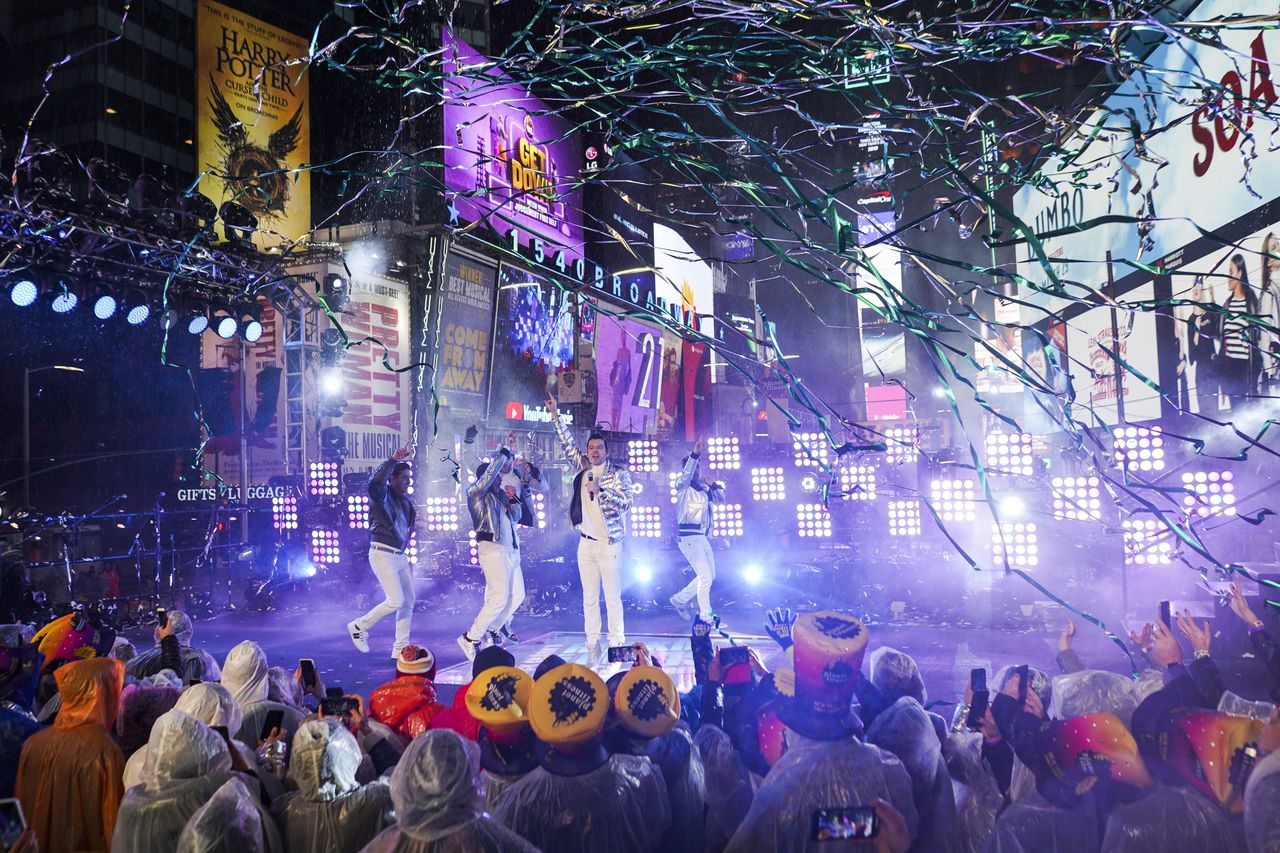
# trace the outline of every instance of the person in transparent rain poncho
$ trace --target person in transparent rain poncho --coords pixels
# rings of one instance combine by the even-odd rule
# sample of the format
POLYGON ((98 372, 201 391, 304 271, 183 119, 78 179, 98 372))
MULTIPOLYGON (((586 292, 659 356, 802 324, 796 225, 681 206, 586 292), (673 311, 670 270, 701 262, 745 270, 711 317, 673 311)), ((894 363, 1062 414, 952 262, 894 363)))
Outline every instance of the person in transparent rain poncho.
POLYGON ((268 712, 279 709, 283 714, 282 727, 291 739, 306 716, 302 710, 282 703, 272 701, 268 698, 270 686, 267 657, 259 645, 250 641, 243 641, 228 653, 223 666, 221 683, 230 693, 241 711, 242 721, 238 730, 229 732, 232 737, 256 749, 258 737, 268 712))
POLYGON ((391 793, 397 821, 362 849, 367 853, 532 853, 537 849, 485 813, 479 778, 479 748, 451 730, 433 730, 413 739, 391 776, 391 793))
POLYGON ((265 819, 253 795, 242 779, 232 778, 223 783, 209 800, 191 816, 178 839, 175 853, 268 853, 265 819))
POLYGON ((1189 788, 1160 787, 1140 800, 1117 808, 1108 819, 1101 848, 1104 853, 1145 853, 1153 850, 1162 853, 1200 853, 1211 850, 1220 853, 1246 853, 1244 835, 1238 821, 1234 821, 1214 803, 1189 788))
POLYGON ((914 697, 904 696, 878 715, 866 734, 866 741, 892 753, 900 759, 911 778, 914 804, 919 818, 918 847, 939 853, 949 853, 960 850, 960 834, 951 777, 942 755, 942 745, 929 715, 914 697))

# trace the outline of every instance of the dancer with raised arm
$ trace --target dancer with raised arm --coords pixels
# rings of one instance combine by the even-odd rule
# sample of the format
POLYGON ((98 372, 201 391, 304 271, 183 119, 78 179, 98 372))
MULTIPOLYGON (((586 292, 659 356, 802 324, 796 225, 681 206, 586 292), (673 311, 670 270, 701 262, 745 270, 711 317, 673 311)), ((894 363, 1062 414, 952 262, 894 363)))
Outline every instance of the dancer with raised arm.
POLYGON ((676 500, 679 549, 695 573, 695 579, 669 599, 673 607, 689 622, 696 615, 709 624, 717 624, 718 618, 711 609, 710 592, 715 575, 715 560, 709 537, 712 529, 712 503, 722 503, 725 498, 724 485, 716 482, 706 483, 700 479, 700 455, 705 445, 700 437, 691 454, 685 457, 681 474, 676 483, 676 500), (697 614, 688 611, 696 596, 697 614))
POLYGON ((374 471, 368 483, 370 532, 369 563, 386 597, 365 615, 347 624, 347 629, 354 645, 361 652, 369 652, 369 629, 386 616, 395 614, 395 639, 390 657, 397 661, 400 650, 409 643, 415 593, 406 551, 416 520, 416 511, 408 497, 411 475, 408 460, 412 454, 411 448, 407 446, 398 450, 374 471))
POLYGON ((475 532, 480 565, 485 577, 485 594, 482 607, 470 627, 457 641, 468 659, 474 659, 486 635, 497 644, 500 630, 510 640, 516 639, 510 628, 511 616, 523 601, 525 591, 520 561, 518 525, 532 517, 530 482, 521 476, 515 484, 503 485, 503 477, 514 473, 515 433, 511 432, 493 459, 477 468, 476 479, 467 490, 468 507, 475 532))
POLYGON ((555 395, 549 395, 547 401, 555 431, 567 459, 579 471, 574 479, 569 511, 570 523, 580 536, 577 552, 578 568, 583 591, 584 625, 590 666, 597 666, 603 658, 599 604, 600 592, 603 587, 608 625, 607 641, 610 646, 626 645, 621 596, 620 560, 623 540, 626 534, 626 513, 631 507, 631 480, 628 470, 609 461, 607 442, 601 434, 594 432, 589 437, 585 453, 579 450, 569 429, 561 422, 555 395))

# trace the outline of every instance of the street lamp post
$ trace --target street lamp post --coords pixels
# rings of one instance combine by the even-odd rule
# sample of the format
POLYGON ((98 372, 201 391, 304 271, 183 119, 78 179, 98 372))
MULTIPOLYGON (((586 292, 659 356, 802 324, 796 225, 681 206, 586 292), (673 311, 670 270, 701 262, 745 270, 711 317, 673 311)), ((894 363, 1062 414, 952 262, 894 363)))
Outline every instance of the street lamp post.
POLYGON ((24 368, 23 389, 23 507, 30 507, 30 405, 29 401, 30 375, 49 370, 57 370, 84 373, 84 369, 79 367, 64 365, 53 365, 35 368, 24 368))

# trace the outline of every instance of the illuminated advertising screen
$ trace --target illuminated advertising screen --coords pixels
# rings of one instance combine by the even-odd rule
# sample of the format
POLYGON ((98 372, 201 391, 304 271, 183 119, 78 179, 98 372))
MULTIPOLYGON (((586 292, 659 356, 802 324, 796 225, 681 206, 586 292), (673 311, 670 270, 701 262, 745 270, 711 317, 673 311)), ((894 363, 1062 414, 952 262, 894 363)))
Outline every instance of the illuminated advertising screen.
POLYGON ((710 337, 714 336, 714 296, 712 268, 701 259, 677 232, 661 224, 654 224, 654 236, 656 276, 655 291, 659 308, 681 324, 697 330, 710 337))
POLYGON ((598 399, 596 422, 602 428, 618 432, 646 434, 655 430, 661 396, 662 331, 654 326, 628 318, 613 317, 599 311, 596 315, 595 346, 598 399))
POLYGON ((595 292, 615 302, 647 307, 654 303, 654 254, 651 216, 647 211, 653 208, 653 177, 624 154, 615 151, 610 153, 607 167, 593 174, 589 164, 600 154, 597 146, 588 146, 587 153, 589 179, 584 188, 586 230, 589 256, 606 271, 595 292))
POLYGON ((515 228, 517 246, 545 244, 547 265, 553 265, 555 254, 563 249, 566 265, 583 258, 582 195, 576 185, 582 164, 581 152, 569 125, 550 105, 530 95, 489 60, 445 29, 443 33, 444 106, 444 179, 453 225, 485 221, 504 236, 515 228))
POLYGON ((566 293, 540 277, 505 264, 499 271, 497 308, 494 325, 493 354, 490 367, 489 421, 511 425, 526 423, 550 423, 550 414, 545 404, 548 378, 563 370, 572 368, 574 363, 574 317, 566 293))

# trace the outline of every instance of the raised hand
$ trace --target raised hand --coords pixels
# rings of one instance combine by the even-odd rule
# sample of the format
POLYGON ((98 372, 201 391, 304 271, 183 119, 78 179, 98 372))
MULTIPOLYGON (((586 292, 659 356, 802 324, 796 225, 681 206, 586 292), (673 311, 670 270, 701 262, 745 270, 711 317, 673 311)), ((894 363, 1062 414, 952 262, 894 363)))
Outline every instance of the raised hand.
POLYGON ((1212 637, 1207 620, 1202 627, 1197 627, 1188 609, 1176 616, 1177 628, 1190 642, 1194 652, 1209 652, 1212 637))
POLYGON ((558 416, 558 403, 554 394, 548 391, 546 402, 553 416, 558 416))
POLYGON ((504 446, 511 452, 513 456, 516 454, 518 447, 518 440, 514 430, 508 431, 508 433, 504 441, 504 446))
POLYGON ((392 458, 397 461, 403 461, 413 456, 413 452, 411 446, 407 445, 393 452, 392 458))
POLYGON ((1239 580, 1233 580, 1230 587, 1231 595, 1229 603, 1231 610, 1243 621, 1251 627, 1260 624, 1260 621, 1243 596, 1242 587, 1239 580))
POLYGON ((704 448, 705 443, 703 437, 699 436, 695 444, 693 452, 700 455, 704 448))
POLYGON ((1076 632, 1077 627, 1073 620, 1068 619, 1064 626, 1059 639, 1059 648, 1060 652, 1065 652, 1071 649, 1072 640, 1076 632))
POLYGON ((792 628, 798 617, 790 608, 774 608, 766 613, 765 628, 767 633, 784 651, 792 645, 792 628))

